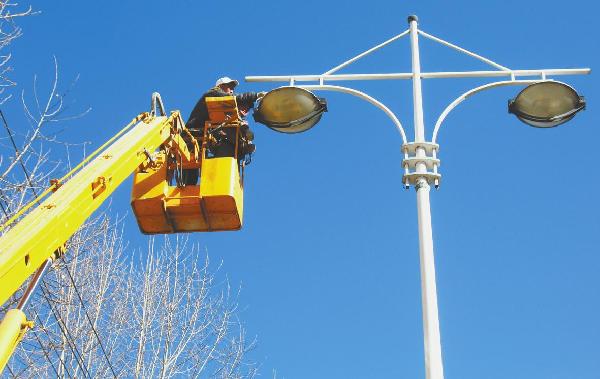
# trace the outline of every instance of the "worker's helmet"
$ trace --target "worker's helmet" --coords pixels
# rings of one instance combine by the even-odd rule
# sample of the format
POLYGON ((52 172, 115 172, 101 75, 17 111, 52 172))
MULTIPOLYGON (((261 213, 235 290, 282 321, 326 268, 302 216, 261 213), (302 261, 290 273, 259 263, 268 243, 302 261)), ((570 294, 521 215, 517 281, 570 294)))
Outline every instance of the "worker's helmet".
POLYGON ((219 86, 223 84, 229 84, 233 83, 235 88, 239 83, 238 81, 225 76, 226 77, 222 77, 217 80, 215 86, 219 86))

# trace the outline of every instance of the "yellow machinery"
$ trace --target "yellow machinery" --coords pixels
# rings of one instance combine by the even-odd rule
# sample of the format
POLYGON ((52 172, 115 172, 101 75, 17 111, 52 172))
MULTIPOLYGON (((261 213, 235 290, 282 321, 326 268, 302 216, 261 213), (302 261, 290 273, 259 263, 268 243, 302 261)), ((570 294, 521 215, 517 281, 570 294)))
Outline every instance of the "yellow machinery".
POLYGON ((186 128, 178 110, 166 116, 159 96, 156 92, 153 96, 153 110, 149 113, 142 113, 114 137, 102 146, 63 179, 54 181, 51 187, 30 204, 41 203, 18 221, 19 214, 2 226, 15 225, 0 238, 0 304, 4 304, 31 275, 37 271, 16 309, 9 310, 0 326, 0 372, 4 368, 16 346, 33 322, 27 321, 22 310, 43 273, 52 261, 64 254, 67 241, 87 219, 125 179, 135 172, 131 203, 141 231, 150 234, 201 231, 238 230, 242 227, 243 203, 243 171, 245 163, 239 157, 240 129, 244 125, 239 116, 234 97, 207 98, 210 120, 206 123, 202 136, 194 136, 186 128), (233 132, 236 138, 233 156, 217 156, 211 152, 217 134, 225 129, 233 132), (200 175, 200 184, 186 184, 181 181, 182 173, 187 170, 200 175), (156 115, 158 109, 162 115, 156 115))
MULTIPOLYGON (((242 227, 243 204, 242 180, 240 174, 244 162, 238 163, 240 128, 243 124, 239 116, 234 96, 206 98, 207 107, 209 112, 209 120, 205 125, 198 156, 181 154, 179 162, 170 163, 168 151, 159 152, 153 161, 141 166, 135 173, 132 194, 132 207, 142 232, 147 234, 204 231, 238 230, 242 227), (209 152, 207 147, 211 142, 215 130, 219 131, 226 128, 231 129, 234 138, 233 156, 207 158, 209 152), (201 171, 199 185, 172 186, 168 184, 177 170, 176 163, 183 169, 201 171)), ((188 142, 193 141, 192 137, 187 137, 188 142)))

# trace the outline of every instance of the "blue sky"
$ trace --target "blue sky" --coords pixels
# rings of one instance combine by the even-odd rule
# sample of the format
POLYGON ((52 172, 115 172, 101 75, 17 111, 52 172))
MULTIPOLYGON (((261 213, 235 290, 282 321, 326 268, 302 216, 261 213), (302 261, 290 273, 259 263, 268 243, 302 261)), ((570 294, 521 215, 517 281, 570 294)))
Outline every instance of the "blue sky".
MULTIPOLYGON (((252 357, 262 362, 262 375, 283 378, 422 378, 424 374, 415 192, 401 188, 401 140, 389 119, 372 105, 343 93, 319 93, 328 99, 329 109, 318 126, 306 133, 292 136, 274 133, 260 125, 255 126, 257 152, 245 178, 245 229, 234 233, 195 234, 188 236, 207 250, 214 262, 224 260, 224 270, 233 283, 241 283, 241 316, 250 335, 257 335, 259 343, 252 357)), ((558 78, 572 84, 586 97, 589 108, 563 127, 547 130, 531 129, 506 113, 507 100, 518 92, 515 88, 496 89, 474 96, 450 114, 439 136, 442 186, 431 195, 443 355, 446 378, 600 378, 599 315, 600 225, 596 150, 600 134, 598 100, 600 80, 596 75, 558 78)), ((32 2, 42 13, 21 22, 25 35, 13 45, 14 80, 30 95, 33 75, 38 74, 41 93, 53 76, 52 55, 57 56, 62 89, 80 74, 80 79, 69 95, 69 113, 93 108, 86 117, 63 124, 65 139, 99 146, 137 114, 148 109, 151 93, 159 90, 168 109, 180 109, 186 118, 199 96, 223 74, 242 80, 245 75, 318 74, 407 29, 406 16, 417 13, 423 30, 516 69, 599 67, 598 4, 588 0, 576 4, 559 1, 405 1, 201 2, 183 1, 32 2)), ((377 97, 395 112, 412 136, 412 92, 409 81, 345 83, 377 97)), ((426 126, 429 134, 438 115, 449 102, 466 90, 490 80, 442 79, 423 82, 426 126)), ((403 72, 411 70, 408 40, 403 39, 339 73, 403 72)), ((486 65, 421 39, 423 71, 486 70, 486 65)), ((126 216, 126 236, 134 247, 146 245, 129 210, 129 182, 113 195, 112 211, 126 216)), ((12 123, 24 122, 17 97, 4 110, 12 123)), ((267 91, 275 85, 242 82, 239 90, 267 91)))

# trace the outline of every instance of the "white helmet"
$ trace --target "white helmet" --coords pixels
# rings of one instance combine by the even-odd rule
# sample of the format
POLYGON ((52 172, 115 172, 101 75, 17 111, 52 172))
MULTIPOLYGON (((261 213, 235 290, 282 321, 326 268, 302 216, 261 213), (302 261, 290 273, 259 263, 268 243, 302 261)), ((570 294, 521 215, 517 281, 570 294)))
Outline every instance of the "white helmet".
POLYGON ((240 83, 238 81, 225 76, 226 77, 222 77, 217 80, 215 86, 219 86, 223 84, 229 84, 233 83, 235 87, 236 86, 240 83))

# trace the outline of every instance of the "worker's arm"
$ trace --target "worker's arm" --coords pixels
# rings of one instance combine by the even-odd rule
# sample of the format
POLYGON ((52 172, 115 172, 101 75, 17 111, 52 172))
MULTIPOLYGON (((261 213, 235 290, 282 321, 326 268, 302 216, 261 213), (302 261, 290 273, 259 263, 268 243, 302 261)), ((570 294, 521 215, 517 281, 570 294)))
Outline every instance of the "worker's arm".
MULTIPOLYGON (((202 130, 204 126, 204 122, 208 119, 208 112, 205 101, 206 97, 224 97, 232 95, 222 90, 218 87, 214 87, 205 93, 197 103, 191 113, 186 125, 187 128, 193 130, 202 130)), ((246 93, 236 94, 236 102, 238 107, 243 113, 247 113, 249 109, 254 107, 254 104, 259 97, 265 93, 247 92, 246 93)))
MULTIPOLYGON (((260 96, 260 94, 255 92, 244 92, 246 93, 235 94, 236 100, 238 107, 248 109, 253 107, 255 102, 260 96)), ((221 97, 230 96, 232 95, 224 91, 217 87, 213 88, 203 95, 203 99, 207 97, 221 97)))
POLYGON ((245 109, 249 109, 254 107, 254 104, 259 97, 259 94, 255 92, 245 92, 247 93, 243 93, 235 95, 236 97, 236 101, 238 105, 238 107, 245 109))
MULTIPOLYGON (((253 92, 244 92, 246 93, 235 94, 237 106, 247 108, 252 108, 254 104, 259 97, 259 93, 253 92)), ((213 88, 203 95, 203 99, 207 97, 221 97, 230 96, 232 95, 224 91, 217 87, 213 88)))

